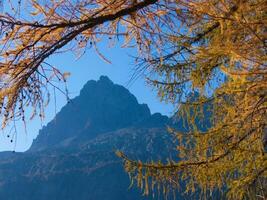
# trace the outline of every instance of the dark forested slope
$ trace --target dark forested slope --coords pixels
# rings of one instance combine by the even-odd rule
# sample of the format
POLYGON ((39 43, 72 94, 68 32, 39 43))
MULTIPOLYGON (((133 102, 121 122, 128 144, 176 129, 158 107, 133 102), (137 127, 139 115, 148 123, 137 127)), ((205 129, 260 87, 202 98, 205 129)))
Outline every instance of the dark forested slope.
POLYGON ((170 119, 158 113, 151 115, 149 108, 146 104, 139 104, 136 99, 128 90, 121 86, 114 84, 106 77, 102 76, 99 81, 89 81, 80 92, 80 95, 73 99, 65 106, 62 109, 51 122, 40 131, 38 136, 34 141, 30 150, 24 153, 18 153, 2 156, 0 163, 0 199, 11 200, 123 200, 153 199, 151 197, 144 197, 140 191, 135 189, 129 189, 129 183, 128 175, 124 172, 121 161, 115 155, 115 150, 121 150, 136 159, 160 159, 168 157, 172 154, 174 148, 171 137, 165 130, 166 125, 170 123, 170 119))

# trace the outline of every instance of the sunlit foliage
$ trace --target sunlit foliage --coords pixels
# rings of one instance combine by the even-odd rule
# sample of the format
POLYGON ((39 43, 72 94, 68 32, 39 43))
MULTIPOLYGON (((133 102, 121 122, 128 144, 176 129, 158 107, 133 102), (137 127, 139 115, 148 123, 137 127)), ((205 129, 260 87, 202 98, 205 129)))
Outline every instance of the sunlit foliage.
MULTIPOLYGON (((172 128, 169 129, 176 137, 178 141, 177 149, 179 162, 170 160, 164 164, 160 162, 144 163, 131 160, 118 151, 118 155, 124 159, 125 167, 133 182, 143 189, 145 194, 158 190, 166 195, 171 195, 173 190, 179 189, 181 183, 186 184, 186 192, 199 192, 200 196, 204 197, 227 192, 228 199, 266 199, 267 192, 266 177, 267 179, 266 140, 267 105, 266 98, 267 91, 266 44, 266 1, 214 1, 196 1, 176 2, 184 6, 186 16, 185 21, 180 22, 183 27, 182 36, 178 34, 170 38, 168 53, 160 57, 155 57, 147 62, 141 61, 141 67, 145 66, 152 68, 150 82, 159 89, 159 94, 163 100, 170 101, 177 105, 180 109, 177 115, 186 119, 188 133, 182 133, 172 128), (206 129, 201 126, 201 119, 205 116, 205 112, 210 112, 210 128, 206 129), (185 101, 195 91, 199 93, 199 97, 185 101), (202 109, 205 105, 210 110, 202 109)), ((207 122, 207 118, 202 121, 207 122)))
POLYGON ((153 33, 160 32, 160 23, 164 23, 165 17, 160 18, 165 12, 166 2, 161 5, 155 0, 134 1, 130 0, 98 1, 93 0, 75 1, 46 0, 42 1, 31 0, 17 1, 6 1, 5 9, 7 12, 0 14, 0 67, 0 94, 1 108, 4 116, 3 127, 11 119, 22 117, 24 120, 24 106, 33 106, 33 113, 42 115, 46 90, 48 84, 53 84, 53 79, 64 80, 64 82, 66 77, 57 70, 54 66, 47 63, 47 58, 52 55, 60 52, 69 51, 74 51, 79 57, 86 49, 93 48, 104 60, 105 58, 98 50, 97 43, 104 39, 109 39, 111 43, 118 41, 118 37, 124 36, 125 40, 124 46, 130 45, 137 46, 144 51, 148 49, 150 44, 150 40, 154 39, 160 41, 159 36, 153 33))

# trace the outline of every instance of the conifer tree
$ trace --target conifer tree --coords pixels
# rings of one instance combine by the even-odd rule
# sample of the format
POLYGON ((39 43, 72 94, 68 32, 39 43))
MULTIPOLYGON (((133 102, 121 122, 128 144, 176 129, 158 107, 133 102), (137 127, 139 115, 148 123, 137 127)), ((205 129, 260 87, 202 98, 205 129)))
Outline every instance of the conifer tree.
POLYGON ((143 189, 145 194, 158 189, 166 195, 179 188, 181 183, 186 185, 186 192, 197 192, 201 197, 206 197, 221 193, 226 194, 228 199, 266 199, 267 195, 266 125, 267 119, 267 100, 266 35, 266 1, 215 1, 190 1, 184 4, 187 17, 184 22, 183 35, 176 34, 169 43, 175 47, 165 55, 153 58, 148 62, 141 61, 141 66, 149 66, 153 72, 150 81, 159 90, 159 94, 163 100, 171 101, 179 107, 178 116, 185 118, 188 131, 183 133, 170 127, 170 132, 174 134, 177 139, 177 149, 179 161, 169 160, 164 164, 160 162, 145 163, 131 160, 119 151, 118 155, 124 159, 125 168, 134 182, 143 189), (197 91, 200 97, 190 98, 188 96, 197 91), (203 123, 208 123, 210 127, 203 127, 203 123), (209 119, 206 118, 209 112, 209 119))

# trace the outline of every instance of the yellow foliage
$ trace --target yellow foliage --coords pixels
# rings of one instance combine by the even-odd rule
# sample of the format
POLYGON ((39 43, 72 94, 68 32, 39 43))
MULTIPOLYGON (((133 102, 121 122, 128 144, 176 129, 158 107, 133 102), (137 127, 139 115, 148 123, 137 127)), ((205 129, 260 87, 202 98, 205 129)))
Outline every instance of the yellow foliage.
MULTIPOLYGON (((204 1, 179 1, 188 11, 183 14, 188 17, 181 22, 186 34, 172 35, 169 46, 174 46, 177 41, 178 46, 159 58, 153 57, 149 62, 153 78, 151 83, 158 88, 161 99, 177 103, 178 115, 186 119, 185 124, 189 132, 183 133, 171 129, 172 134, 176 132, 178 144, 177 148, 180 161, 162 165, 152 165, 148 163, 142 163, 144 177, 153 171, 152 182, 164 187, 177 189, 177 183, 186 183, 186 192, 199 191, 201 195, 208 198, 211 194, 223 192, 222 198, 226 198, 223 194, 227 193, 227 199, 254 199, 267 198, 267 126, 267 104, 266 31, 266 5, 262 0, 252 1, 222 1, 216 0, 204 1), (199 97, 188 95, 196 91, 199 93, 199 97), (202 127, 209 122, 208 128, 202 127)), ((135 162, 122 154, 125 164, 134 166, 135 162)), ((132 166, 127 172, 131 174, 133 181, 138 173, 132 166)))

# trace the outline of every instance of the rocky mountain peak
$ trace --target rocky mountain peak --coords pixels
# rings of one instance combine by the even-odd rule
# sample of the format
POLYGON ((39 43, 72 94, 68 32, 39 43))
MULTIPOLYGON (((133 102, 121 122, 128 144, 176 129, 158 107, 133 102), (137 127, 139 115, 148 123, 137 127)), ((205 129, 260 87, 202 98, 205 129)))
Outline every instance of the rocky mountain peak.
MULTIPOLYGON (((67 105, 63 107, 53 120, 49 123, 40 131, 38 136, 34 141, 31 150, 43 149, 47 147, 56 146, 63 143, 69 143, 69 141, 80 141, 88 139, 105 132, 127 127, 133 126, 137 124, 143 124, 149 126, 149 124, 154 124, 155 116, 152 116, 152 121, 150 110, 146 104, 139 104, 135 96, 128 91, 125 87, 115 84, 106 76, 101 76, 99 81, 91 80, 86 83, 80 92, 80 95, 71 100, 67 105)), ((166 117, 162 117, 164 122, 166 121, 166 117)), ((161 119, 161 116, 156 117, 161 119)), ((158 118, 156 121, 161 121, 158 118)))
POLYGON ((97 81, 88 81, 77 96, 61 109, 53 120, 40 130, 39 134, 29 151, 22 153, 2 153, 0 161, 0 199, 17 200, 27 200, 31 199, 46 200, 56 200, 60 199, 69 200, 86 200, 90 199, 97 200, 115 200, 119 199, 128 200, 149 200, 155 198, 144 196, 139 190, 133 189, 129 190, 130 181, 122 166, 122 161, 115 155, 114 150, 122 151, 131 157, 146 160, 159 160, 176 155, 174 144, 171 135, 166 133, 165 125, 169 122, 169 118, 158 113, 151 114, 147 104, 139 104, 136 98, 125 88, 112 82, 108 77, 103 76, 97 81))

